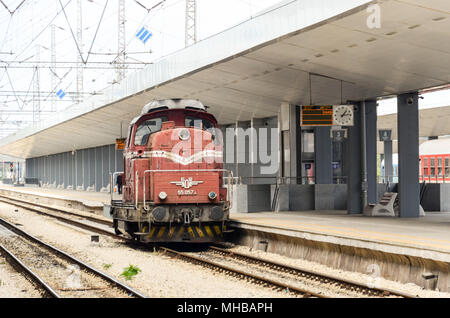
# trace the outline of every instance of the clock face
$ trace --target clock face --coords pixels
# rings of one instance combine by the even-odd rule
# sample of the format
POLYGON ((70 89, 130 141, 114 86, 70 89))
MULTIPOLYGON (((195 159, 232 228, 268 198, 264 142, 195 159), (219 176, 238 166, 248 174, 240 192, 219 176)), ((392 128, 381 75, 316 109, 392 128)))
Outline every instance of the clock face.
POLYGON ((354 113, 353 106, 351 105, 338 105, 340 106, 335 106, 333 112, 333 117, 334 125, 343 126, 353 126, 354 124, 354 113))

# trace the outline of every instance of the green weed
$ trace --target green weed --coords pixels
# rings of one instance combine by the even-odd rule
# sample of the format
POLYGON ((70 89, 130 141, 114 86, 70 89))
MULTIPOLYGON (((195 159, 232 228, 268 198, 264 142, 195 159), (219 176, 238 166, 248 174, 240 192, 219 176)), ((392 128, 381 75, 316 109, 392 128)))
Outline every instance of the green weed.
POLYGON ((131 265, 129 267, 125 268, 121 276, 124 276, 126 280, 130 280, 135 276, 141 272, 141 268, 140 270, 137 266, 131 265))

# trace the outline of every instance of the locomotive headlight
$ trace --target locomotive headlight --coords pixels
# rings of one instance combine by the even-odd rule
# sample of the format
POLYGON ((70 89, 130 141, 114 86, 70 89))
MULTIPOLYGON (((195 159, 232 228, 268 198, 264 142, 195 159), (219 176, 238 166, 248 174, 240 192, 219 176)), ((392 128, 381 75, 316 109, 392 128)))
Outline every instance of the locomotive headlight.
POLYGON ((158 222, 162 222, 165 218, 166 216, 166 209, 162 207, 158 207, 154 209, 153 208, 152 214, 153 218, 158 222))
POLYGON ((223 220, 223 219, 225 215, 224 211, 223 211, 222 207, 218 206, 216 206, 212 208, 210 214, 210 218, 215 221, 219 221, 223 220))
POLYGON ((159 197, 161 200, 165 200, 167 197, 168 196, 166 192, 161 192, 159 193, 159 197))
POLYGON ((179 137, 182 141, 186 141, 190 139, 190 134, 189 130, 185 129, 181 129, 179 133, 179 137))
POLYGON ((217 194, 214 192, 210 192, 209 195, 208 194, 210 200, 215 200, 217 198, 217 194))

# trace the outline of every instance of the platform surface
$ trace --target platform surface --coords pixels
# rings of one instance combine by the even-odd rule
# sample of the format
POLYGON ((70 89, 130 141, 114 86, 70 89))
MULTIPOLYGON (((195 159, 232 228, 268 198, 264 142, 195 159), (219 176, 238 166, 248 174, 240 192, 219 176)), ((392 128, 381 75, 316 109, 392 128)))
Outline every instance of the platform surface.
MULTIPOLYGON (((239 227, 262 230, 271 233, 275 233, 299 237, 314 240, 323 240, 339 244, 355 245, 368 248, 390 250, 388 251, 431 257, 445 261, 450 261, 450 213, 439 212, 433 213, 426 213, 425 217, 417 219, 405 219, 382 217, 367 217, 360 215, 349 215, 344 211, 301 211, 297 212, 231 213, 231 220, 239 227)), ((94 206, 102 206, 110 201, 110 195, 106 193, 89 192, 42 188, 16 187, 8 185, 0 185, 0 189, 15 191, 37 195, 77 201, 94 206)))
POLYGON ((60 199, 64 199, 82 202, 83 204, 94 207, 98 206, 102 206, 110 201, 110 194, 108 193, 93 192, 58 189, 49 188, 31 187, 15 187, 10 185, 6 185, 0 184, 0 189, 13 191, 30 194, 41 196, 50 197, 60 199))

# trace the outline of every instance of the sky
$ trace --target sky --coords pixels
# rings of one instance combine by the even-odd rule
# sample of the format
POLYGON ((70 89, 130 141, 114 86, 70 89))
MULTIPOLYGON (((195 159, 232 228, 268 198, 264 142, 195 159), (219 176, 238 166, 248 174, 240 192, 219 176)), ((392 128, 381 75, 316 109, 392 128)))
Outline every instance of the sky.
MULTIPOLYGON (((113 63, 117 55, 118 45, 118 0, 81 0, 83 43, 77 43, 77 0, 2 0, 0 4, 0 138, 31 124, 33 120, 32 112, 34 107, 41 109, 41 119, 51 115, 51 110, 62 110, 74 103, 76 96, 76 68, 78 57, 82 56, 86 62, 83 73, 84 96, 97 93, 113 83, 118 78, 113 63), (52 24, 55 28, 55 45, 56 67, 51 68, 52 52, 52 24), (67 94, 61 99, 55 94, 61 89, 67 94), (52 73, 55 81, 52 86, 52 73)), ((185 47, 185 0, 125 0, 126 10, 126 45, 128 73, 137 71, 150 63, 185 47), (145 44, 135 36, 144 26, 152 33, 152 37, 145 44)), ((262 10, 279 3, 279 0, 197 0, 198 14, 197 19, 198 41, 204 39, 251 18, 262 10)))

